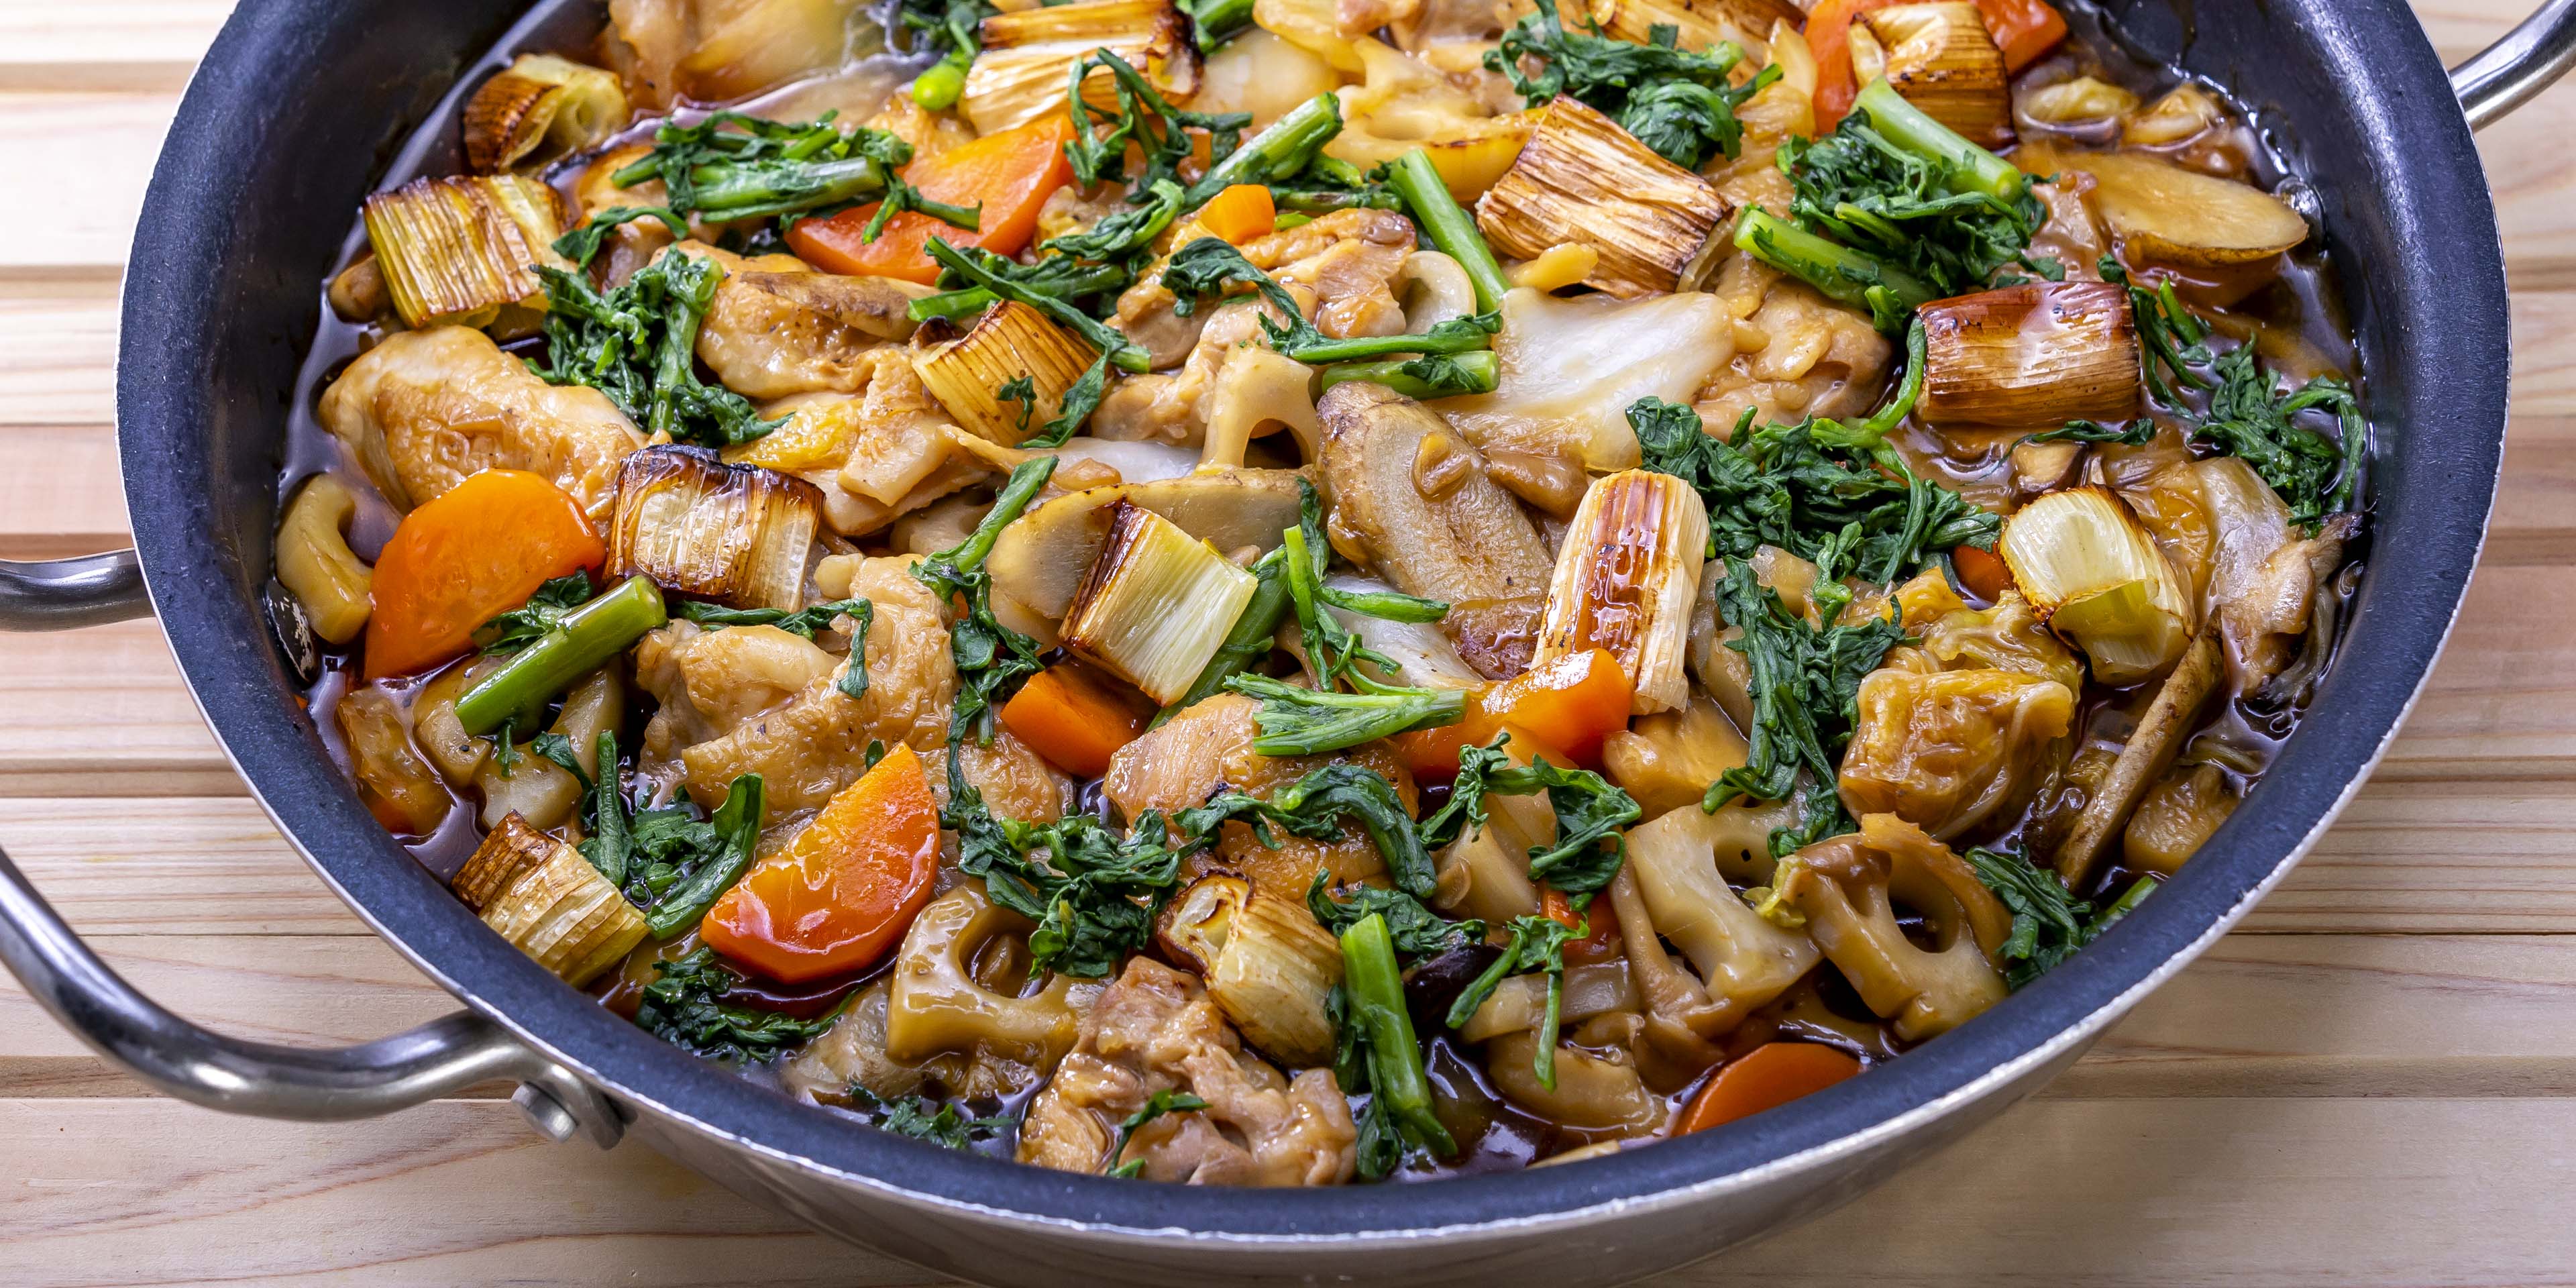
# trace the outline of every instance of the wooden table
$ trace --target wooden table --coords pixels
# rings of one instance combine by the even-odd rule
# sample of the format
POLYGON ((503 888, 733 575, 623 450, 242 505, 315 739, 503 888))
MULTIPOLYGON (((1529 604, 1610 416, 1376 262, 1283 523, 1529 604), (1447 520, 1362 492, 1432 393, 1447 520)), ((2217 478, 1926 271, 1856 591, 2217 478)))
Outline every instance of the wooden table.
MULTIPOLYGON (((2379 775, 2300 870, 2234 935, 2149 1001, 2049 1091, 1841 1212, 1728 1258, 1670 1276, 1666 1285, 1908 1283, 2522 1284, 2576 1279, 2576 800, 2576 161, 2576 85, 2551 92, 2482 139, 2504 224, 2519 352, 2503 496, 2457 637, 2379 775)), ((646 1152, 541 1144, 501 1098, 457 1098, 375 1122, 313 1127, 230 1118, 155 1097, 98 1061, 0 981, 0 1281, 11 1285, 257 1283, 919 1284, 936 1277, 792 1226, 646 1152)), ((155 625, 145 622, 67 635, 0 637, 0 843, 128 978, 184 1014, 235 1033, 283 1042, 348 1043, 430 1019, 453 1006, 328 895, 242 791, 190 706, 155 625)), ((47 558, 124 545, 110 382, 120 265, 164 122, 230 0, 5 0, 0 18, 0 419, 0 558, 47 558)), ((2519 19, 2526 0, 2418 0, 2438 45, 2455 62, 2519 19)))

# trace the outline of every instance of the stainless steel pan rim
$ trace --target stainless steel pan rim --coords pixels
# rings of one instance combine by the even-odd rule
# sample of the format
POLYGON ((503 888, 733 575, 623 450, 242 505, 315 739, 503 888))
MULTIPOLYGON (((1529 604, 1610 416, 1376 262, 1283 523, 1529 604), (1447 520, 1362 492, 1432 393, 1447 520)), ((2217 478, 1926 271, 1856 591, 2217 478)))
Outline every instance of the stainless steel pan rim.
MULTIPOLYGON (((149 198, 168 219, 139 233, 126 298, 119 435, 143 573, 195 699, 263 807, 345 903, 472 1011, 365 1049, 299 1053, 214 1037, 151 1006, 98 965, 0 857, 0 956, 68 1026, 166 1091, 219 1107, 308 1119, 382 1113, 499 1073, 526 1081, 519 1103, 548 1134, 612 1141, 629 1119, 690 1142, 759 1160, 774 1171, 876 1196, 890 1207, 1119 1245, 1345 1253, 1502 1233, 1598 1234, 1631 1218, 1813 1186, 1853 1160, 1881 1158, 2027 1089, 2224 933, 2305 854, 2379 758, 2451 629, 2484 532, 2500 458, 2507 328, 2493 218, 2467 131, 2525 100, 2576 55, 2576 0, 2556 0, 2459 76, 2466 115, 2425 110, 2452 91, 2405 7, 2394 0, 2333 0, 2284 18, 2233 10, 2201 21, 2290 43, 2310 67, 2265 51, 2288 93, 2340 104, 2350 121, 2291 111, 2268 122, 2303 139, 2351 137, 2350 155, 2306 152, 2336 243, 2384 247, 2391 264, 2341 262, 2348 273, 2439 285, 2448 303, 2352 288, 2377 418, 2397 417, 2398 449, 2373 472, 2404 485, 2378 496, 2381 528, 2406 542, 2416 582, 2366 576, 2348 650, 2268 782, 2182 877, 2107 938, 1993 1012, 1880 1072, 1731 1128, 1575 1166, 1359 1193, 1216 1193, 1062 1176, 883 1136, 723 1075, 603 1014, 488 934, 368 819, 289 703, 257 611, 273 485, 274 372, 304 338, 291 326, 230 327, 230 310, 311 291, 322 266, 294 258, 339 236, 289 238, 291 216, 245 200, 312 185, 341 212, 401 130, 345 106, 362 95, 396 121, 420 120, 467 64, 436 65, 442 49, 477 57, 513 18, 514 0, 463 0, 451 6, 251 0, 237 13, 191 87, 149 198), (2404 167, 2375 143, 2407 137, 2404 167)), ((0 622, 81 626, 142 612, 144 598, 131 555, 0 568, 0 622)), ((2112 0, 2150 39, 2193 32, 2150 0, 2112 0)), ((2232 85, 2226 53, 2191 47, 2192 65, 2232 85)))

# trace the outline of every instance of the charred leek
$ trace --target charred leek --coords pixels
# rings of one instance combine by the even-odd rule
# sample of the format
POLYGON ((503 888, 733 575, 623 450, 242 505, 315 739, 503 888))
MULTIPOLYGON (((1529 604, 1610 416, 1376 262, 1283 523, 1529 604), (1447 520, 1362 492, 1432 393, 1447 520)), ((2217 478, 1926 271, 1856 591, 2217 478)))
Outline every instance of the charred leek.
POLYGON ((1062 624, 1062 644, 1132 683, 1161 704, 1183 696, 1216 653, 1258 588, 1256 578, 1162 516, 1121 499, 1112 506, 1106 543, 1079 588, 1062 624))
POLYGON ((546 283, 540 271, 570 267, 551 248, 562 232, 560 208, 554 191, 536 179, 503 176, 423 178, 394 191, 375 194, 366 200, 362 216, 384 285, 404 323, 415 330, 437 325, 486 326, 509 315, 530 318, 546 305, 546 283))

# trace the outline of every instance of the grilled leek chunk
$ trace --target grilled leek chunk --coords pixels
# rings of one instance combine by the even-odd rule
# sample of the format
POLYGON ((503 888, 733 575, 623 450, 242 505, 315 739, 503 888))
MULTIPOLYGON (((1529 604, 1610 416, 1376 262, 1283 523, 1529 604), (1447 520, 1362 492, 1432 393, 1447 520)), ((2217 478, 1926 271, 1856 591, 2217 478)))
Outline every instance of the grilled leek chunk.
POLYGON ((1573 98, 1560 96, 1545 108, 1534 131, 1512 166, 1476 204, 1478 226, 1497 253, 1532 260, 1561 244, 1591 246, 1599 257, 1585 283, 1624 298, 1700 289, 1726 241, 1715 234, 1730 222, 1731 206, 1705 179, 1665 160, 1601 112, 1573 98))
POLYGON ((1997 547, 2022 594, 2053 631, 2088 653, 2095 677, 2109 684, 2129 684, 2159 674, 2175 663, 2192 637, 2196 616, 2185 581, 2123 501, 2103 487, 2083 487, 2041 495, 2007 519, 1997 547))
POLYGON ((1076 593, 1062 624, 1061 644, 1133 683, 1160 704, 1170 704, 1185 693, 1219 648, 1258 587, 1257 579, 1163 516, 1121 499, 1109 509, 1107 541, 1076 593))
POLYGON ((989 307, 962 336, 945 327, 925 327, 914 336, 913 367, 925 387, 963 428, 987 440, 1014 446, 1057 415, 1063 397, 1091 365, 1093 351, 1027 304, 1002 300, 989 307), (1000 391, 1018 379, 1028 381, 1030 401, 1004 400, 1000 391))
POLYGON ((1693 487, 1672 475, 1630 469, 1594 481, 1570 524, 1554 570, 1533 667, 1566 654, 1599 648, 1614 654, 1634 684, 1633 714, 1678 710, 1689 702, 1689 683, 1685 670, 1691 614, 1705 559, 1710 527, 1704 502, 1693 487))
POLYGON ((2073 420, 2113 421, 2140 413, 2141 368, 2133 314, 2124 288, 2102 282, 2056 282, 2006 287, 1929 303, 1919 313, 1926 329, 1926 379, 1916 412, 1931 425, 2059 426, 2073 420))
POLYGON ((1964 0, 1946 0, 1940 3, 1901 4, 1871 11, 1862 19, 1884 53, 1884 76, 1898 93, 1934 119, 1973 142, 1990 147, 2006 145, 2014 140, 2004 57, 1975 5, 1964 0))
POLYGON ((570 270, 571 264, 553 252, 552 244, 562 231, 562 212, 555 191, 539 180, 512 175, 427 178, 367 198, 362 215, 384 284, 402 321, 414 330, 442 324, 484 327, 503 320, 514 330, 529 328, 546 307, 537 265, 570 270))
MULTIPOLYGON (((1066 111, 1067 83, 1074 64, 1100 50, 1112 52, 1138 70, 1174 105, 1184 104, 1197 90, 1201 65, 1186 22, 1169 0, 1094 0, 996 14, 983 20, 980 31, 982 48, 967 72, 958 107, 979 134, 987 135, 1066 111)), ((1117 107, 1108 72, 1096 70, 1085 81, 1085 99, 1108 111, 1117 107)))
POLYGON ((1328 1009, 1329 996, 1343 975, 1339 943, 1302 904, 1259 890, 1242 877, 1221 873, 1200 878, 1170 903, 1162 915, 1158 933, 1164 951, 1202 975, 1211 998, 1252 1045, 1294 1067, 1328 1064, 1335 1049, 1336 1028, 1328 1009))
POLYGON ((514 813, 502 818, 451 883, 458 896, 502 937, 569 984, 580 988, 620 961, 647 936, 645 917, 572 846, 535 829, 514 813))
POLYGON ((713 450, 661 445, 630 454, 621 467, 610 539, 611 576, 644 575, 672 591, 744 608, 770 608, 793 612, 802 607, 807 565, 821 507, 820 490, 804 480, 759 467, 725 464, 713 450))
POLYGON ((462 124, 465 156, 469 167, 481 173, 499 172, 523 164, 535 165, 597 145, 628 122, 629 105, 615 73, 546 54, 524 54, 477 89, 465 108, 462 124))

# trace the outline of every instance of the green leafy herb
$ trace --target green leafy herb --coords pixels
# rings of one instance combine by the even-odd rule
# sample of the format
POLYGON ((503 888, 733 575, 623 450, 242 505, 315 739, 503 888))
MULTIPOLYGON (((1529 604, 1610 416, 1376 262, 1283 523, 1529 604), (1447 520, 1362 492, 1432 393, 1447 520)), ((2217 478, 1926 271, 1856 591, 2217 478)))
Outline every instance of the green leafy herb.
POLYGON ((1360 187, 1347 164, 1321 157, 1321 148, 1341 131, 1343 125, 1338 96, 1328 91, 1306 100, 1211 166, 1186 191, 1180 209, 1194 210, 1230 186, 1241 184, 1271 185, 1301 182, 1360 187))
POLYGON ((1067 258, 1105 262, 1121 260, 1151 248, 1153 242, 1172 223, 1182 208, 1184 190, 1174 179, 1158 178, 1143 189, 1143 204, 1108 215, 1086 231, 1051 238, 1042 244, 1042 249, 1067 258))
POLYGON ((1146 1125, 1168 1114, 1203 1110, 1209 1107, 1208 1102, 1196 1095, 1171 1089, 1154 1092, 1143 1107, 1123 1120, 1109 1156, 1110 1165, 1106 1170, 1107 1175, 1130 1179, 1142 1173, 1144 1159, 1118 1163, 1136 1132, 1146 1125))
POLYGON ((1321 583, 1331 555, 1321 529, 1321 500, 1311 485, 1301 480, 1301 524, 1283 533, 1281 570, 1303 639, 1315 688, 1300 688, 1250 673, 1233 674, 1224 681, 1226 688, 1263 701, 1254 719, 1261 732, 1253 747, 1262 755, 1321 754, 1411 730, 1454 723, 1464 716, 1462 691, 1385 684, 1357 666, 1360 661, 1392 673, 1394 661, 1368 648, 1330 610, 1335 608, 1388 620, 1428 623, 1446 615, 1446 603, 1388 592, 1365 593, 1336 590, 1321 583), (1354 692, 1337 691, 1346 683, 1354 692))
POLYGON ((950 735, 952 743, 974 727, 985 742, 990 740, 992 714, 1026 677, 1040 669, 1040 652, 1035 641, 1001 623, 993 614, 990 601, 991 579, 982 565, 1003 528, 1020 516, 1051 476, 1057 460, 1050 455, 1025 462, 1014 469, 993 506, 963 543, 918 562, 912 573, 944 604, 963 596, 966 611, 951 627, 951 650, 961 683, 952 708, 950 735))
POLYGON ((1797 192, 1791 210, 1800 228, 1892 264, 1944 296, 1983 290, 1999 268, 2019 262, 2045 217, 2044 207, 2026 187, 2010 198, 1975 189, 1956 165, 1897 145, 1873 126, 1870 115, 1856 111, 1823 140, 1793 139, 1781 147, 1777 161, 1797 192))
POLYGON ((588 793, 587 810, 590 835, 579 844, 580 853, 614 886, 625 887, 634 850, 622 784, 616 733, 603 729, 596 742, 598 776, 588 793))
POLYGON ((1746 655, 1755 710, 1746 765, 1726 772, 1708 788, 1702 807, 1710 812, 1735 799, 1788 800, 1803 769, 1818 786, 1807 793, 1805 824, 1793 834, 1774 833, 1774 857, 1786 853, 1783 842, 1807 843, 1854 828, 1834 792, 1838 761, 1857 715, 1858 685, 1892 646, 1908 640, 1894 614, 1859 625, 1813 624, 1788 610, 1776 592, 1760 583, 1747 560, 1732 560, 1716 585, 1720 620, 1743 630, 1743 636, 1726 646, 1746 655))
POLYGON ((2072 420, 2061 428, 2025 435, 2019 443, 2074 442, 2142 446, 2153 440, 2157 426, 2152 419, 2141 417, 2123 426, 2108 426, 2089 420, 2072 420))
POLYGON ((2320 377, 2289 393, 2278 392, 2278 376, 2258 362, 2251 342, 2216 359, 2217 385, 2211 396, 2208 415, 2190 433, 2194 441, 2208 443, 2244 460, 2284 500, 2292 520, 2313 530, 2326 515, 2348 511, 2354 498, 2365 430, 2357 398, 2348 383, 2333 377, 2320 377), (2340 429, 2340 440, 2299 427, 2296 416, 2311 409, 2334 416, 2340 429))
POLYGON ((1423 333, 1333 340, 1306 319, 1296 300, 1276 280, 1247 260, 1236 246, 1211 235, 1194 240, 1171 256, 1161 282, 1179 298, 1174 312, 1187 317, 1206 297, 1221 296, 1230 285, 1250 285, 1268 301, 1279 317, 1264 314, 1258 321, 1275 351, 1298 361, 1313 364, 1343 362, 1401 353, 1430 355, 1457 354, 1487 349, 1501 322, 1498 312, 1472 314, 1438 323, 1423 333))
MULTIPOLYGON (((645 916, 655 939, 667 940, 697 925, 709 908, 740 879, 753 860, 764 815, 765 786, 759 774, 744 774, 731 781, 726 799, 705 824, 716 845, 710 848, 697 832, 685 832, 692 844, 694 863, 677 870, 673 880, 656 894, 645 916)), ((645 817, 638 816, 634 833, 640 849, 646 844, 645 817)), ((653 833, 657 843, 663 833, 658 822, 653 833)))
POLYGON ((970 231, 979 231, 983 205, 967 207, 937 201, 923 195, 920 190, 897 176, 888 174, 887 190, 876 211, 862 229, 861 242, 868 245, 874 242, 894 215, 907 211, 922 213, 955 227, 970 231))
MULTIPOLYGON (((1647 397, 1630 406, 1627 415, 1642 448, 1644 468, 1685 479, 1703 496, 1711 518, 1710 556, 1741 561, 1769 544, 1836 571, 1848 567, 1872 581, 1890 585, 1961 543, 1989 549, 2000 532, 2000 517, 1917 475, 1884 438, 1913 402, 1903 393, 1885 410, 1858 426, 1823 418, 1753 428, 1751 408, 1726 439, 1706 433, 1694 408, 1647 397)), ((1918 356, 1910 371, 1920 372, 1920 326, 1914 330, 1918 356)))
POLYGON ((498 615, 475 630, 484 656, 514 653, 532 644, 556 628, 570 611, 589 601, 594 595, 588 573, 577 572, 544 581, 520 608, 498 615))
POLYGON ((1134 182, 1139 192, 1150 192, 1158 181, 1178 182, 1181 166, 1195 153, 1188 129, 1205 130, 1209 136, 1211 164, 1221 166, 1236 149, 1252 116, 1248 113, 1199 113, 1174 108, 1142 74, 1115 53, 1101 48, 1070 66, 1068 97, 1078 135, 1065 149, 1077 183, 1086 189, 1105 181, 1127 182, 1126 161, 1131 144, 1143 157, 1143 169, 1134 182), (1115 106, 1105 109, 1088 101, 1083 82, 1093 70, 1108 70, 1115 106))
POLYGON ((600 390, 649 433, 668 433, 673 439, 718 447, 744 444, 772 431, 785 420, 762 420, 749 400, 727 388, 702 382, 696 374, 694 345, 724 271, 712 260, 669 251, 614 289, 602 294, 584 275, 539 266, 550 308, 544 325, 547 353, 545 366, 531 362, 531 370, 551 384, 585 384, 600 390))
POLYGON ((842 614, 863 617, 872 611, 872 605, 865 599, 854 598, 813 605, 792 613, 777 608, 738 608, 696 601, 675 603, 676 615, 709 629, 743 626, 771 625, 810 640, 842 614))
POLYGON ((1150 355, 1114 329, 1079 308, 1068 299, 1033 289, 1015 275, 998 270, 988 264, 989 251, 964 252, 941 238, 931 237, 924 248, 927 254, 967 286, 983 289, 996 298, 1016 300, 1031 306, 1085 339, 1122 369, 1140 373, 1150 368, 1150 355))
POLYGON ((1332 892, 1331 874, 1319 871, 1307 893, 1307 905, 1320 924, 1337 935, 1372 914, 1385 918, 1396 952, 1409 958, 1426 958, 1481 942, 1486 936, 1486 925, 1479 919, 1448 920, 1427 907, 1419 898, 1400 890, 1364 885, 1341 886, 1338 896, 1332 892))
POLYGON ((954 1104, 942 1104, 918 1094, 889 1099, 880 1098, 862 1087, 852 1086, 847 1094, 860 1108, 868 1112, 871 1124, 879 1129, 956 1150, 967 1150, 977 1140, 1014 1130, 1021 1121, 1015 1116, 969 1117, 954 1104))
MULTIPOLYGON (((984 278, 1004 282, 1021 295, 1040 296, 1059 301, 1083 318, 1134 280, 1134 269, 1128 262, 1089 263, 1064 255, 1049 255, 1028 266, 993 253, 970 247, 953 251, 973 263, 984 278)), ((945 288, 941 293, 913 300, 906 308, 913 322, 926 322, 935 318, 956 319, 979 315, 1001 297, 968 276, 944 269, 939 283, 945 288)))
POLYGON ((2207 390, 2215 383, 2194 368, 2211 364, 2214 358, 2205 343, 2207 331, 2176 294, 2170 278, 2151 289, 2134 283, 2117 259, 2105 254, 2096 265, 2103 281, 2123 286, 2129 296, 2142 355, 2143 374, 2150 394, 2159 403, 2170 408, 2182 407, 2177 386, 2207 390))
POLYGON ((1650 42, 1641 44, 1602 35, 1597 21, 1586 31, 1568 31, 1553 0, 1537 0, 1537 11, 1523 16, 1484 59, 1487 67, 1506 76, 1529 108, 1541 107, 1563 93, 1608 114, 1658 154, 1686 169, 1695 169, 1711 155, 1737 156, 1742 134, 1734 110, 1780 74, 1772 67, 1738 87, 1729 78, 1744 51, 1726 40, 1701 53, 1677 48, 1677 28, 1659 24, 1650 29, 1650 42), (1524 72, 1524 59, 1543 64, 1535 76, 1524 72))
POLYGON ((2012 931, 1997 955, 2007 962, 2006 977, 2009 987, 2019 989, 2065 960, 2127 914, 2160 884, 2152 876, 2139 879, 2111 905, 2098 911, 2090 903, 2072 894, 2053 872, 2038 867, 2019 854, 1978 848, 1964 853, 1979 878, 2012 913, 2012 931))
POLYGON ((862 128, 845 131, 832 124, 833 112, 801 125, 778 122, 724 110, 693 124, 666 123, 657 130, 652 152, 610 176, 614 185, 627 188, 656 179, 664 181, 670 210, 715 222, 803 213, 873 197, 885 191, 895 169, 911 160, 912 147, 894 134, 862 128))
POLYGON ((1327 1009, 1338 1031, 1335 1076, 1344 1094, 1369 1096, 1358 1121, 1357 1170, 1364 1178, 1377 1179, 1399 1167, 1409 1145, 1446 1157, 1457 1153, 1456 1142, 1435 1114, 1419 1048, 1408 1013, 1391 935, 1382 916, 1365 916, 1339 933, 1344 963, 1344 981, 1329 996, 1327 1009))
POLYGON ((1081 428, 1105 397, 1107 376, 1112 356, 1104 350, 1065 393, 1059 404, 1059 414, 1021 444, 1022 448, 1035 449, 1060 447, 1081 428))
POLYGON ((667 226, 675 239, 685 239, 690 233, 685 221, 668 208, 619 206, 603 210, 590 216, 583 225, 561 235, 552 245, 553 251, 581 267, 587 267, 596 256, 604 241, 617 227, 641 218, 655 218, 667 226))
POLYGON ((1461 992, 1445 1018, 1449 1028, 1462 1028, 1505 978, 1518 974, 1544 971, 1547 977, 1547 1000, 1533 1063, 1534 1073, 1542 1086, 1553 1091, 1556 1083, 1553 1058, 1560 1021, 1564 970, 1563 947, 1566 942, 1589 935, 1589 925, 1574 926, 1543 916, 1523 915, 1508 924, 1510 939, 1502 954, 1461 992))
POLYGON ((1003 383, 994 393, 998 401, 1018 403, 1014 433, 1022 437, 1026 436, 1037 398, 1032 378, 1024 374, 1003 383))
POLYGON ((1552 765, 1542 756, 1526 766, 1513 766, 1503 750, 1509 736, 1500 734, 1489 745, 1462 747, 1459 768, 1448 802, 1421 823, 1421 845, 1435 849, 1485 825, 1487 818, 1484 797, 1547 794, 1558 827, 1556 840, 1531 847, 1529 874, 1533 882, 1544 881, 1569 895, 1587 899, 1613 881, 1624 859, 1624 842, 1618 830, 1643 817, 1641 804, 1596 772, 1552 765))
POLYGON ((571 741, 562 734, 549 732, 539 734, 531 741, 531 749, 539 756, 550 761, 566 771, 587 791, 594 787, 591 775, 583 769, 571 741))
POLYGON ((520 757, 515 736, 516 718, 505 718, 492 735, 492 759, 499 776, 506 780, 512 777, 520 757))
POLYGON ((837 1018, 837 1012, 808 1020, 721 1000, 744 982, 742 977, 721 965, 713 947, 701 947, 680 958, 653 962, 658 978, 643 987, 634 1023, 655 1036, 705 1058, 729 1062, 766 1063, 789 1049, 823 1034, 837 1018))
POLYGON ((1489 349, 1454 355, 1428 355, 1414 359, 1340 363, 1325 367, 1318 375, 1318 391, 1327 391, 1336 385, 1355 379, 1379 383, 1405 396, 1421 400, 1492 392, 1499 383, 1499 359, 1489 349))

